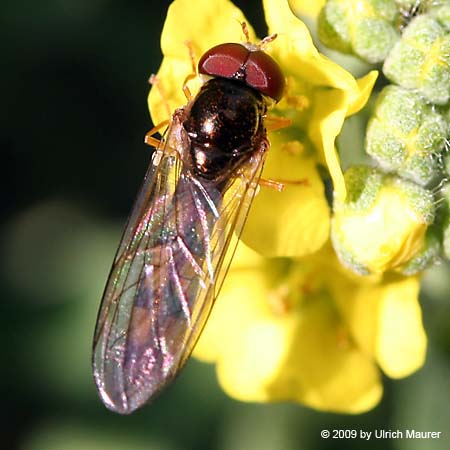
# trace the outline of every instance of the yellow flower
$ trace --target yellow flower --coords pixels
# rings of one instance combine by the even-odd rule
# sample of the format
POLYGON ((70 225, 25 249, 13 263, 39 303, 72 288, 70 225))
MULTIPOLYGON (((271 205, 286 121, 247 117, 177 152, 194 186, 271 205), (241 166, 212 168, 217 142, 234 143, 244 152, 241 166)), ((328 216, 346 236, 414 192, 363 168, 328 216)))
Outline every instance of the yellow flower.
MULTIPOLYGON (((266 0, 264 4, 269 33, 277 33, 278 37, 265 49, 280 65, 287 79, 287 91, 284 97, 269 114, 292 119, 293 125, 269 134, 271 144, 263 174, 264 178, 288 181, 282 194, 266 188, 262 189, 255 199, 242 237, 243 241, 265 256, 302 256, 318 250, 328 239, 330 216, 322 182, 317 169, 318 162, 327 166, 339 196, 345 198, 345 186, 334 143, 346 116, 356 113, 367 100, 376 77, 376 71, 358 81, 339 66, 318 53, 304 24, 292 14, 286 0, 266 0)), ((187 47, 183 44, 189 40, 197 59, 212 46, 226 42, 240 42, 244 40, 240 22, 247 21, 251 40, 258 41, 250 25, 240 10, 227 0, 206 1, 197 0, 194 8, 192 0, 177 0, 171 4, 161 38, 161 45, 164 58, 157 75, 171 112, 187 102, 181 89, 184 80, 192 71, 187 47)), ((168 118, 168 111, 158 90, 150 89, 149 106, 153 122, 158 123, 168 118)), ((193 94, 199 89, 200 81, 196 78, 189 86, 193 94)))
POLYGON ((296 260, 288 258, 265 258, 241 244, 212 314, 195 350, 195 356, 203 360, 216 363, 219 381, 228 394, 240 400, 257 402, 294 400, 318 409, 339 412, 360 413, 376 405, 383 393, 379 367, 389 376, 394 378, 406 376, 422 365, 425 357, 426 339, 422 326, 420 308, 417 300, 419 285, 418 277, 391 276, 383 278, 358 277, 343 269, 329 245, 315 255, 296 260))
POLYGON ((316 19, 320 11, 326 2, 326 0, 317 0, 313 2, 309 1, 301 0, 289 0, 289 4, 293 11, 295 12, 297 16, 306 17, 310 17, 316 19))
MULTIPOLYGON (((292 126, 268 134, 271 144, 263 174, 264 178, 286 181, 283 193, 263 188, 254 200, 242 239, 249 245, 240 245, 212 314, 193 354, 203 360, 216 363, 220 383, 229 394, 239 399, 250 401, 295 400, 322 410, 357 413, 368 410, 378 402, 382 394, 380 368, 390 377, 402 377, 414 371, 423 363, 426 345, 417 298, 419 286, 419 278, 388 275, 362 278, 347 272, 337 260, 329 243, 330 214, 317 164, 327 167, 333 182, 335 199, 345 201, 346 189, 334 142, 346 117, 357 112, 367 101, 377 74, 373 72, 360 80, 355 80, 348 72, 318 53, 304 24, 291 13, 287 0, 263 0, 269 32, 279 36, 265 49, 280 65, 287 79, 287 93, 269 114, 292 119, 292 126)), ((247 22, 251 40, 257 41, 254 32, 239 10, 226 0, 207 1, 177 0, 170 6, 161 41, 164 59, 158 74, 169 107, 166 108, 159 92, 155 88, 150 91, 149 105, 154 123, 166 120, 169 112, 186 103, 181 87, 185 78, 192 71, 187 49, 182 43, 189 40, 197 58, 215 44, 243 41, 240 22, 247 22)), ((195 78, 189 86, 194 95, 199 87, 199 80, 195 78)))
POLYGON ((394 176, 385 175, 374 168, 362 166, 352 166, 346 173, 348 195, 345 202, 335 201, 331 235, 334 246, 343 264, 359 274, 381 273, 394 269, 399 270, 422 251, 426 244, 426 234, 428 227, 434 220, 434 200, 431 192, 413 183, 394 176))

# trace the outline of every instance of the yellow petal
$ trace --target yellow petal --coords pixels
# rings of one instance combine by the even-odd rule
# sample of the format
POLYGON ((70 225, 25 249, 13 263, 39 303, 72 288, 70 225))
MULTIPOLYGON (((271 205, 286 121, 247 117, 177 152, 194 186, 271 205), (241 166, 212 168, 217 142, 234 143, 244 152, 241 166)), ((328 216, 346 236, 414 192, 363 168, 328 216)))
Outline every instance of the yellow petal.
POLYGON ((312 117, 309 123, 308 134, 311 139, 320 153, 319 155, 326 164, 330 173, 333 183, 335 194, 338 199, 344 200, 346 195, 346 190, 343 173, 340 164, 340 160, 335 147, 334 143, 337 136, 341 130, 346 117, 357 112, 366 104, 378 74, 377 70, 372 72, 354 83, 347 80, 343 80, 342 89, 332 91, 323 89, 317 89, 314 96, 312 117))
POLYGON ((333 217, 333 238, 338 243, 363 266, 373 273, 380 273, 400 266, 408 261, 418 253, 424 246, 425 235, 428 225, 420 210, 416 210, 410 199, 403 192, 391 185, 386 184, 381 190, 373 205, 366 211, 349 210, 347 211, 335 209, 335 213, 333 217))
POLYGON ((301 145, 297 142, 292 142, 284 145, 276 145, 270 149, 263 174, 265 178, 277 180, 286 180, 283 191, 279 192, 273 189, 262 186, 252 205, 242 238, 245 243, 266 257, 285 256, 292 256, 299 257, 316 251, 328 239, 330 222, 329 208, 325 196, 323 184, 317 172, 315 160, 300 157, 295 150, 301 145))
POLYGON ((354 277, 348 280, 340 279, 335 285, 334 295, 342 317, 347 324, 353 338, 359 347, 366 353, 376 358, 383 371, 392 378, 398 378, 406 376, 417 370, 424 362, 426 350, 426 338, 421 319, 421 312, 418 300, 419 289, 420 285, 418 277, 407 277, 393 274, 383 277, 380 282, 366 281, 366 277, 354 277))
MULTIPOLYGON (((168 103, 170 115, 176 108, 188 103, 182 91, 182 86, 186 77, 192 73, 192 69, 187 42, 189 42, 194 52, 195 64, 204 52, 215 45, 227 42, 240 42, 244 40, 241 24, 244 20, 248 24, 250 40, 255 40, 255 33, 241 11, 231 2, 227 0, 197 0, 194 6, 191 0, 176 0, 169 7, 161 38, 161 46, 164 58, 163 62, 157 74, 164 97, 165 101, 156 87, 153 87, 150 91, 148 102, 153 123, 157 124, 169 118, 167 109, 164 105, 164 101, 168 103)), ((194 95, 200 86, 200 78, 188 83, 194 95)))
POLYGON ((194 356, 203 361, 212 362, 239 348, 239 338, 234 330, 247 328, 247 324, 260 318, 269 317, 271 313, 268 304, 258 300, 264 297, 266 292, 265 275, 263 270, 264 260, 260 255, 240 242, 234 256, 233 262, 212 312, 198 342, 193 352, 194 356), (233 332, 230 333, 230 324, 232 325, 233 332))
POLYGON ((347 339, 345 331, 337 319, 331 307, 323 300, 309 302, 299 315, 291 315, 279 320, 252 322, 239 333, 239 347, 235 348, 234 357, 221 358, 218 364, 218 374, 221 385, 228 394, 241 400, 250 401, 270 401, 295 400, 315 408, 328 411, 358 413, 365 411, 373 407, 381 399, 382 389, 378 371, 373 361, 361 352, 347 339))
POLYGON ((378 370, 372 358, 360 351, 351 339, 345 326, 341 321, 328 299, 315 297, 310 299, 309 303, 301 310, 302 318, 297 328, 296 337, 292 339, 289 358, 285 361, 285 368, 276 384, 277 393, 281 396, 286 393, 288 388, 296 393, 297 400, 316 408, 331 411, 357 413, 369 410, 377 404, 382 394, 382 387, 378 370), (289 386, 289 382, 294 383, 295 388, 289 386))
MULTIPOLYGON (((378 73, 373 72, 357 82, 351 74, 324 56, 319 54, 308 37, 301 40, 291 37, 302 33, 299 31, 282 34, 271 44, 270 51, 281 65, 288 79, 288 89, 285 100, 280 102, 279 109, 284 109, 288 111, 294 99, 305 97, 305 86, 297 81, 305 79, 309 86, 306 95, 310 97, 307 105, 310 116, 305 120, 308 136, 315 145, 319 153, 319 160, 326 164, 330 173, 338 198, 344 199, 346 194, 345 185, 341 167, 334 143, 337 136, 341 131, 345 118, 350 114, 357 112, 366 102, 378 73), (296 79, 296 83, 289 82, 296 79)), ((295 126, 301 126, 302 117, 292 116, 295 126)), ((299 21, 301 25, 296 26, 302 31, 303 24, 299 21)))
POLYGON ((378 71, 371 71, 365 76, 357 80, 358 89, 350 99, 346 115, 349 116, 358 112, 364 107, 367 102, 369 98, 375 83, 378 76, 378 71))
POLYGON ((292 44, 300 47, 304 49, 314 48, 310 34, 307 28, 293 13, 287 0, 263 0, 263 4, 266 22, 268 26, 269 34, 275 33, 283 39, 288 36, 292 42, 292 44))
MULTIPOLYGON (((378 73, 373 71, 357 82, 350 73, 317 51, 312 41, 310 34, 304 24, 292 14, 287 1, 265 0, 264 5, 266 17, 270 32, 279 33, 277 39, 270 44, 270 52, 283 68, 284 72, 288 79, 305 79, 314 89, 313 98, 309 100, 313 105, 312 115, 307 126, 309 136, 319 151, 319 159, 326 164, 330 173, 338 198, 344 199, 346 194, 345 185, 339 159, 334 144, 336 136, 340 133, 345 117, 356 112, 366 103, 378 73), (316 89, 323 86, 325 89, 316 89)), ((280 103, 280 109, 285 108, 291 98, 303 94, 289 89, 292 85, 288 83, 287 98, 284 103, 280 103)), ((298 121, 298 116, 293 122, 298 121)))
POLYGON ((255 40, 255 34, 251 26, 241 11, 229 0, 196 0, 195 4, 190 0, 175 0, 169 7, 161 38, 161 48, 164 56, 180 59, 184 59, 187 55, 184 42, 191 41, 195 52, 199 52, 199 56, 212 46, 226 42, 240 42, 244 40, 241 23, 246 22, 249 29, 250 40, 255 40))
POLYGON ((335 195, 339 198, 345 198, 346 192, 345 183, 343 173, 340 164, 340 160, 334 142, 342 127, 347 111, 347 97, 344 90, 325 90, 321 89, 315 91, 313 103, 314 105, 312 116, 308 129, 308 134, 318 150, 320 159, 325 162, 332 178, 335 195))
MULTIPOLYGON (((292 303, 292 309, 283 309, 274 304, 272 280, 277 279, 277 259, 269 260, 259 257, 244 247, 244 258, 237 254, 237 261, 242 260, 255 263, 254 268, 239 264, 239 269, 231 270, 221 295, 194 353, 199 358, 216 362, 220 384, 229 395, 244 401, 271 401, 294 400, 322 410, 357 413, 370 409, 379 401, 382 391, 378 370, 372 355, 360 351, 326 295, 308 295, 301 304, 292 303)), ((306 277, 310 276, 308 270, 304 270, 306 259, 297 266, 306 277)))
MULTIPOLYGON (((152 86, 148 97, 148 106, 150 111, 152 122, 156 125, 170 118, 175 109, 187 103, 186 98, 182 90, 182 85, 185 78, 192 70, 190 64, 186 47, 186 55, 184 59, 164 58, 157 74, 158 82, 157 86, 152 86)), ((188 86, 192 87, 192 83, 188 86)))
POLYGON ((382 297, 379 319, 379 329, 377 343, 377 359, 384 372, 392 378, 400 378, 411 374, 423 365, 425 358, 427 341, 423 326, 420 306, 418 302, 419 284, 419 277, 408 277, 392 289, 387 290, 382 297))
POLYGON ((387 286, 376 283, 364 282, 367 277, 357 277, 356 275, 352 278, 340 277, 336 277, 334 281, 333 291, 335 300, 343 319, 347 325, 354 341, 363 352, 375 358, 377 340, 379 323, 380 297, 387 286))
POLYGON ((359 276, 340 266, 328 243, 319 253, 313 256, 323 273, 329 273, 327 285, 339 310, 339 314, 348 328, 352 339, 362 352, 376 359, 383 370, 389 376, 395 378, 407 376, 416 370, 423 364, 426 351, 426 336, 424 332, 421 317, 421 312, 418 300, 420 281, 417 276, 409 277, 397 274, 389 274, 382 276, 359 276))
MULTIPOLYGON (((290 328, 272 320, 257 322, 250 322, 245 329, 240 330, 239 337, 239 347, 234 347, 234 352, 219 360, 217 367, 217 371, 219 382, 224 390, 232 397, 245 401, 267 401, 282 400, 272 396, 268 386, 276 380, 277 373, 284 364, 284 359, 287 348, 286 344, 289 340, 290 328)), ((288 397, 291 401, 293 396, 288 397)))
POLYGON ((303 22, 294 15, 289 7, 287 0, 263 0, 266 20, 270 33, 277 33, 277 39, 270 43, 267 49, 282 67, 287 77, 291 75, 306 80, 314 86, 322 86, 335 87, 341 89, 357 89, 356 81, 351 74, 325 56, 319 53, 315 47, 308 29, 303 22))
POLYGON ((286 1, 266 0, 264 4, 270 33, 277 33, 277 38, 266 47, 268 52, 273 56, 283 69, 284 75, 306 80, 313 86, 322 86, 333 87, 346 90, 358 90, 356 81, 350 73, 319 52, 314 45, 310 34, 304 23, 293 15, 288 6, 286 1), (278 9, 278 14, 271 12, 278 9))
POLYGON ((313 18, 317 18, 318 15, 326 0, 318 0, 314 1, 306 0, 289 0, 289 4, 291 8, 297 16, 307 16, 313 18))

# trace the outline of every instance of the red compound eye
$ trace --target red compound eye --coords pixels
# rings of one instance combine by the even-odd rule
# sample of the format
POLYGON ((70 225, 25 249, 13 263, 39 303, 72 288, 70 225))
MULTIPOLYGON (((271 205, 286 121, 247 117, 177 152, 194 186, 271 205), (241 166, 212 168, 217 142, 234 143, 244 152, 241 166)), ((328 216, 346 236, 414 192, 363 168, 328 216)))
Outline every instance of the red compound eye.
POLYGON ((285 78, 278 64, 268 55, 261 50, 251 51, 241 44, 231 43, 227 43, 218 45, 208 50, 201 58, 198 65, 199 73, 226 78, 241 80, 251 87, 268 96, 278 101, 282 98, 285 85, 285 78))
POLYGON ((241 44, 233 43, 227 43, 218 45, 208 50, 201 58, 198 64, 198 69, 200 73, 214 76, 218 76, 226 78, 234 78, 238 76, 238 72, 242 70, 250 52, 241 44))
POLYGON ((246 64, 246 81, 248 85, 258 90, 264 94, 278 101, 281 99, 285 86, 285 79, 281 69, 274 59, 262 51, 251 52, 246 64))

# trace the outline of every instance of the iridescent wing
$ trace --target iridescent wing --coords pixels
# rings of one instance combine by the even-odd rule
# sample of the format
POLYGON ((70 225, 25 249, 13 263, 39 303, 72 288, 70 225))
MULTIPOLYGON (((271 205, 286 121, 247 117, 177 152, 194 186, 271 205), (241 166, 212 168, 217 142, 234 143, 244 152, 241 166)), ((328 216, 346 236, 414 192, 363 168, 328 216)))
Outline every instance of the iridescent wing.
POLYGON ((234 232, 240 234, 262 169, 266 146, 265 141, 260 147, 228 182, 220 185, 195 178, 182 163, 183 145, 181 123, 174 121, 168 131, 166 140, 154 154, 141 189, 129 219, 112 268, 99 311, 94 339, 93 367, 94 377, 101 397, 107 408, 120 413, 130 413, 148 401, 175 377, 188 358, 205 324, 222 283, 234 249, 230 249, 230 242, 234 232))

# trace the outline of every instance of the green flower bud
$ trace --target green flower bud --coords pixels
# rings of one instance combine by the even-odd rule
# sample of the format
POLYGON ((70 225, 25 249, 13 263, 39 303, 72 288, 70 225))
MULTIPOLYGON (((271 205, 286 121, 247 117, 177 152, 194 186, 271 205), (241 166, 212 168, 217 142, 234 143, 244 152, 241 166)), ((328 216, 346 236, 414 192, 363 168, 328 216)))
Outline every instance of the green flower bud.
POLYGON ((447 3, 442 5, 431 8, 429 12, 429 15, 434 18, 448 31, 450 31, 450 3, 447 3))
POLYGON ((339 1, 335 1, 329 0, 325 5, 320 12, 318 18, 318 35, 323 44, 330 48, 334 49, 343 53, 352 53, 352 46, 350 40, 350 25, 346 16, 346 9, 342 7, 339 1))
POLYGON ((440 240, 437 231, 433 228, 429 227, 427 231, 422 249, 405 264, 399 270, 402 274, 408 276, 417 274, 430 267, 437 261, 440 255, 441 247, 440 240))
POLYGON ((414 183, 389 175, 385 175, 376 169, 363 166, 352 166, 345 174, 346 185, 348 194, 345 202, 335 201, 332 220, 331 237, 334 248, 342 263, 356 273, 364 275, 384 272, 393 269, 398 270, 410 262, 412 267, 419 267, 420 252, 425 252, 426 242, 425 236, 428 227, 434 220, 435 205, 432 193, 414 183), (418 260, 413 263, 413 258, 418 260))
POLYGON ((446 174, 450 176, 450 104, 449 106, 445 111, 445 109, 441 111, 442 115, 446 122, 447 126, 447 130, 445 142, 444 146, 444 150, 442 153, 443 168, 446 174))
POLYGON ((354 53, 362 59, 370 63, 377 63, 383 61, 399 37, 394 25, 398 11, 394 0, 328 0, 318 16, 318 29, 319 37, 323 43, 329 47, 345 53, 354 53))
POLYGON ((389 80, 406 88, 416 90, 429 101, 436 104, 445 104, 450 97, 450 36, 448 32, 439 22, 428 15, 421 15, 414 18, 404 30, 402 37, 394 46, 384 62, 383 72, 389 80))
POLYGON ((428 10, 432 3, 437 1, 435 0, 395 0, 396 4, 404 15, 408 14, 413 15, 422 14, 428 10))
POLYGON ((442 253, 444 257, 448 260, 450 260, 450 183, 448 183, 442 187, 440 191, 440 195, 443 202, 441 206, 442 220, 442 253))
POLYGON ((397 173, 422 185, 428 184, 440 171, 437 155, 444 149, 448 126, 444 117, 428 104, 417 94, 397 86, 391 85, 383 89, 378 98, 374 110, 373 115, 368 124, 365 144, 366 152, 374 158, 384 170, 397 173))
POLYGON ((443 159, 443 166, 444 170, 447 175, 450 175, 450 154, 445 154, 442 159, 443 159))
POLYGON ((396 2, 399 8, 406 11, 410 11, 414 10, 417 6, 418 2, 417 0, 396 0, 396 2))
POLYGON ((450 260, 450 222, 448 222, 443 228, 443 232, 442 249, 443 257, 447 259, 448 260, 450 260))

